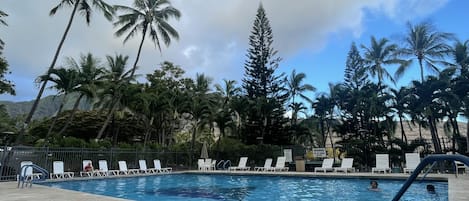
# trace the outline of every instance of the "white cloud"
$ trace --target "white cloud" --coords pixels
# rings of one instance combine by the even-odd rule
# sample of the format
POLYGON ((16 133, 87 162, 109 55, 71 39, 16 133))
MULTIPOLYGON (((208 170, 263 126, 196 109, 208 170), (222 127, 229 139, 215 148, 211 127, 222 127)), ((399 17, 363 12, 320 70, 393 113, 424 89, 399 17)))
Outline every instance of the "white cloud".
MULTIPOLYGON (((174 42, 160 54, 155 46, 147 38, 140 58, 138 74, 150 73, 165 59, 183 67, 190 76, 194 76, 197 72, 204 73, 218 81, 224 78, 239 80, 244 72, 243 66, 250 33, 257 9, 260 1, 244 0, 173 0, 173 6, 181 10, 182 16, 179 21, 171 21, 180 34, 180 40, 174 42)), ((447 0, 379 0, 334 0, 322 1, 302 0, 288 1, 264 0, 263 4, 273 30, 275 47, 279 52, 279 56, 286 58, 292 57, 300 51, 318 52, 327 45, 329 34, 349 34, 359 38, 365 27, 363 23, 367 9, 384 13, 392 19, 398 18, 407 12, 409 17, 427 15, 445 4, 447 0)), ((5 56, 9 62, 13 77, 29 77, 31 87, 35 77, 47 70, 66 24, 70 9, 60 10, 55 17, 48 16, 49 10, 60 1, 42 0, 3 0, 0 5, 10 16, 6 19, 11 26, 2 29, 2 37, 6 43, 5 56)), ((129 67, 134 61, 140 39, 139 35, 123 44, 123 38, 116 38, 113 34, 115 30, 110 22, 106 21, 99 12, 94 12, 90 26, 86 26, 83 16, 77 16, 60 55, 58 65, 62 64, 63 58, 70 56, 76 58, 82 53, 90 52, 104 59, 105 55, 123 54, 130 56, 129 67)), ((31 96, 30 91, 17 88, 18 99, 31 96)), ((114 4, 125 4, 129 5, 131 1, 107 1, 114 4)), ((0 99, 16 99, 1 94, 0 99)))

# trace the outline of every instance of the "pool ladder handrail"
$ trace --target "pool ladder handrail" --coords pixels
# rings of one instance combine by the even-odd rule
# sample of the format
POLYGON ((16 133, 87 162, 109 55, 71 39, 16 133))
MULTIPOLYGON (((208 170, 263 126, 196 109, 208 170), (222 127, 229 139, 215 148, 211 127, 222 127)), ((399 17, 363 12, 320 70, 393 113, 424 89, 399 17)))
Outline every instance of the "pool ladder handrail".
POLYGON ((220 160, 217 164, 217 169, 225 170, 229 168, 231 165, 231 161, 229 160, 220 160))
POLYGON ((20 173, 18 176, 18 184, 17 188, 19 188, 21 184, 21 188, 24 188, 24 185, 27 181, 29 185, 29 187, 32 187, 32 183, 35 177, 33 172, 33 175, 27 175, 26 177, 26 172, 27 168, 32 168, 34 172, 34 170, 35 170, 41 173, 41 175, 38 180, 41 181, 42 181, 48 178, 49 176, 49 172, 45 169, 35 164, 29 164, 21 167, 20 172, 20 173))
MULTIPOLYGON (((462 155, 458 154, 454 155, 439 154, 435 154, 426 157, 422 160, 398 192, 392 200, 393 201, 398 201, 407 190, 423 169, 429 164, 433 164, 432 168, 436 161, 450 161, 454 163, 454 161, 457 161, 462 162, 467 166, 469 166, 469 157, 462 155)), ((424 177, 425 177, 428 172, 427 170, 427 172, 424 177)))

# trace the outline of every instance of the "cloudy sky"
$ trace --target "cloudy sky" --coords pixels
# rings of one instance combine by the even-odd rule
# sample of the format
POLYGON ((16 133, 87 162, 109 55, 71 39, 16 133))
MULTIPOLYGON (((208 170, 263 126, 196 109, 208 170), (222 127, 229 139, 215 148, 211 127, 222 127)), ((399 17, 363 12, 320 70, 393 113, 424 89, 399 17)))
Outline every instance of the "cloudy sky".
MULTIPOLYGON (((328 83, 342 82, 346 56, 352 42, 368 45, 372 35, 378 38, 386 37, 399 42, 399 37, 405 33, 407 22, 418 23, 424 20, 431 20, 440 31, 453 32, 461 40, 469 40, 469 30, 466 25, 469 14, 465 9, 469 8, 469 1, 447 0, 313 0, 294 0, 290 1, 264 0, 262 2, 272 26, 274 37, 274 48, 278 50, 278 55, 283 58, 279 70, 288 74, 294 69, 307 75, 307 82, 318 88, 318 93, 328 91, 328 83)), ((261 1, 257 0, 172 0, 172 5, 180 10, 182 15, 179 21, 174 20, 170 23, 177 29, 181 40, 175 41, 160 54, 153 44, 148 40, 143 49, 137 73, 143 75, 150 73, 164 61, 171 61, 186 70, 187 76, 194 77, 196 73, 203 73, 213 78, 214 83, 219 83, 222 79, 241 80, 244 71, 243 66, 250 33, 257 9, 261 1)), ((0 26, 0 36, 6 44, 4 55, 10 65, 11 74, 7 77, 16 84, 17 96, 0 95, 0 100, 20 101, 33 99, 37 95, 38 87, 33 81, 37 76, 46 72, 65 27, 71 8, 65 8, 52 17, 47 14, 61 0, 1 0, 0 6, 9 16, 5 19, 10 26, 0 26)), ((140 35, 123 45, 123 38, 117 38, 112 34, 117 30, 97 12, 92 14, 92 23, 87 27, 82 16, 76 17, 60 55, 57 66, 62 66, 65 57, 77 58, 81 55, 89 52, 100 58, 118 53, 130 56, 129 68, 135 59, 140 35)), ((418 79, 417 67, 397 84, 406 86, 411 79, 418 79)), ((132 5, 130 0, 108 0, 110 4, 132 5)), ((46 94, 54 94, 50 89, 46 94)), ((390 68, 391 74, 396 69, 390 68)))

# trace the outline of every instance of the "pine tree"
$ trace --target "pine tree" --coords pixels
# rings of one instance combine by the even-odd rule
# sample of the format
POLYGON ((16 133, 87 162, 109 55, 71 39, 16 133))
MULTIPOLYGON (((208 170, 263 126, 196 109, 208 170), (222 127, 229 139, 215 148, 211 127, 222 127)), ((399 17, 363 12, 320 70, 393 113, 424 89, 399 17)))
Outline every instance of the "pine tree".
POLYGON ((345 85, 348 87, 355 89, 359 89, 363 86, 364 86, 367 80, 368 76, 364 67, 364 61, 359 52, 354 42, 353 42, 347 56, 345 72, 344 73, 344 77, 345 85))
POLYGON ((254 25, 249 38, 250 47, 247 52, 247 59, 244 66, 245 72, 243 84, 249 104, 249 112, 247 120, 245 133, 247 134, 245 141, 250 144, 258 142, 263 143, 272 143, 274 144, 285 143, 286 138, 284 130, 285 119, 283 116, 285 112, 284 105, 286 101, 287 95, 284 88, 284 74, 276 75, 275 72, 281 59, 276 56, 277 51, 272 48, 273 39, 272 30, 270 26, 269 21, 261 4, 258 9, 254 25))

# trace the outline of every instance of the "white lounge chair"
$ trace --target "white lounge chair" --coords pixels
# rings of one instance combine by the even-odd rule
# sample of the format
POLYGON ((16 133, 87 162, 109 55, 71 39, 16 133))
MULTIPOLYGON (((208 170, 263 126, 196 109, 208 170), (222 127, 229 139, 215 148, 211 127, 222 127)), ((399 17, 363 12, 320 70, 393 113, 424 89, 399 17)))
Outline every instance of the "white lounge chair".
POLYGON ((108 169, 108 165, 106 160, 100 160, 98 161, 99 169, 101 176, 107 176, 114 175, 118 175, 119 170, 110 170, 108 169))
POLYGON ((197 162, 198 166, 198 170, 201 171, 205 170, 206 166, 205 165, 205 160, 203 159, 198 159, 198 164, 197 162))
POLYGON ((468 174, 469 169, 468 165, 467 167, 464 163, 458 161, 454 161, 455 165, 456 175, 457 175, 461 172, 463 171, 465 174, 468 174))
POLYGON ((148 169, 146 164, 146 160, 139 160, 139 172, 142 173, 147 174, 151 173, 155 173, 155 169, 148 169))
POLYGON ((80 175, 81 177, 86 176, 90 177, 97 176, 102 176, 100 171, 98 170, 94 170, 94 167, 92 165, 92 161, 90 160, 83 160, 82 163, 82 171, 80 171, 80 175), (92 166, 92 170, 88 171, 85 170, 85 169, 88 165, 89 163, 92 166))
POLYGON ((419 153, 405 153, 406 167, 403 169, 404 173, 409 173, 409 174, 413 172, 419 164, 420 162, 420 157, 419 153))
POLYGON ((273 159, 271 158, 267 158, 265 161, 264 166, 262 167, 255 167, 254 170, 259 171, 265 171, 273 167, 271 167, 273 159))
POLYGON ((126 161, 118 161, 119 170, 118 174, 122 174, 121 173, 125 175, 132 174, 138 174, 139 170, 140 169, 128 169, 127 166, 126 161))
POLYGON ((20 174, 18 174, 18 177, 23 177, 25 181, 26 180, 40 179, 41 173, 34 173, 33 171, 33 167, 26 167, 23 169, 24 166, 29 165, 33 165, 33 162, 31 161, 22 161, 20 164, 20 174))
POLYGON ((314 172, 319 172, 317 171, 323 172, 332 171, 330 172, 334 171, 333 165, 334 159, 332 158, 327 158, 323 160, 322 165, 321 167, 315 167, 314 172))
POLYGON ((341 163, 341 167, 334 168, 334 172, 345 172, 347 174, 350 170, 350 172, 354 172, 356 170, 353 167, 353 158, 343 158, 341 163))
POLYGON ((273 167, 267 169, 267 171, 288 171, 289 168, 285 166, 286 157, 284 156, 280 156, 278 157, 277 158, 276 165, 273 167))
POLYGON ((172 168, 170 167, 163 168, 161 167, 161 163, 159 159, 154 159, 156 160, 153 160, 156 171, 162 173, 168 173, 172 172, 172 168))
POLYGON ((53 161, 53 171, 50 175, 50 178, 53 179, 58 179, 73 178, 74 176, 74 172, 64 172, 64 165, 63 161, 53 161))
POLYGON ((246 162, 247 164, 248 157, 241 157, 239 161, 238 166, 230 167, 227 169, 230 171, 235 171, 239 170, 242 171, 246 171, 250 169, 250 167, 246 167, 246 162))
POLYGON ((376 154, 376 167, 373 167, 372 170, 372 174, 374 174, 376 172, 390 173, 391 172, 391 168, 389 166, 389 154, 376 154))

